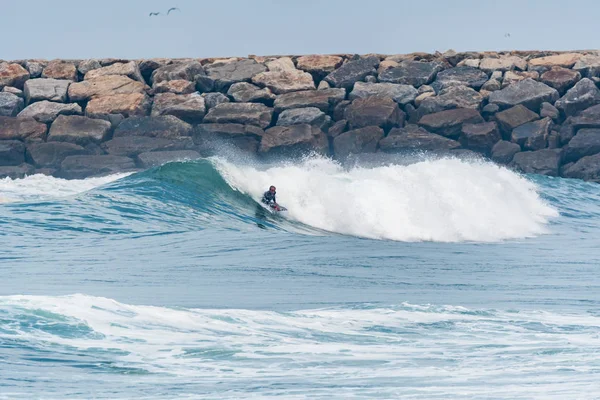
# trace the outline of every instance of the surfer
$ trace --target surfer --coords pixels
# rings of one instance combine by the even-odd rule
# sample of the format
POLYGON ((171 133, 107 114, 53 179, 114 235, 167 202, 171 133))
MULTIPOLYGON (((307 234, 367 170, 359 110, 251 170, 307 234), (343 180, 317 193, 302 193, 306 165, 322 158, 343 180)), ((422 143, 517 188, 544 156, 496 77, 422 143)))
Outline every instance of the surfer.
POLYGON ((276 190, 275 186, 270 186, 268 191, 264 193, 261 201, 265 204, 278 211, 281 211, 281 207, 277 204, 276 199, 276 190))

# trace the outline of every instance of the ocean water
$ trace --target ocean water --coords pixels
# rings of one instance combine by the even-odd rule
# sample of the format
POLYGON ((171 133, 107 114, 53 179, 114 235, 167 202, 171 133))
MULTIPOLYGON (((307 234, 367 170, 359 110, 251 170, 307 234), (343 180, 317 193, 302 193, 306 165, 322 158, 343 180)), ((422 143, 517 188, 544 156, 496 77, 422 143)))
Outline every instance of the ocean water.
POLYGON ((0 399, 600 399, 600 185, 575 180, 521 175, 490 163, 455 159, 424 159, 413 163, 387 162, 342 166, 330 160, 315 157, 293 162, 268 165, 220 158, 169 164, 139 173, 70 181, 38 175, 18 180, 0 179, 0 399), (271 214, 256 202, 271 183, 278 187, 278 200, 290 210, 284 214, 271 214))

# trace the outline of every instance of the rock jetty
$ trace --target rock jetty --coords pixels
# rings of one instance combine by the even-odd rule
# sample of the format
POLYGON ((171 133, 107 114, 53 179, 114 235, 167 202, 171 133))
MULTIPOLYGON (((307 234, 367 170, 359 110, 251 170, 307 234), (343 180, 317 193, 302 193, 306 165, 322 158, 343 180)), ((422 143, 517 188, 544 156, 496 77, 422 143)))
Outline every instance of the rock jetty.
POLYGON ((222 59, 154 59, 26 60, 0 61, 0 176, 16 178, 39 172, 69 179, 142 169, 173 160, 192 159, 217 153, 225 144, 263 158, 295 156, 308 151, 343 159, 362 153, 399 153, 424 152, 454 155, 476 154, 522 172, 600 181, 600 51, 449 52, 432 54, 420 53, 397 55, 356 55, 256 56, 222 59))

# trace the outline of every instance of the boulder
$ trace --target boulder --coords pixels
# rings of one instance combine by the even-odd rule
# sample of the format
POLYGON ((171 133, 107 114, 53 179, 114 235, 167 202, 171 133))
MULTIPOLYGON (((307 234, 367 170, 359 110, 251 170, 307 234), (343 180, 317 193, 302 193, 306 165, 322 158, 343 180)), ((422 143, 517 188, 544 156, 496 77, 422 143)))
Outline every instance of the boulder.
POLYGON ((575 64, 573 67, 573 70, 580 73, 584 77, 590 78, 600 76, 600 55, 583 55, 575 64))
POLYGON ((404 128, 395 128, 391 130, 388 136, 380 140, 379 145, 379 150, 388 153, 394 153, 408 151, 419 151, 446 152, 451 150, 460 148, 460 143, 454 140, 435 134, 415 125, 408 125, 404 128))
POLYGON ((266 62, 265 64, 268 70, 268 71, 275 72, 289 71, 296 70, 294 63, 290 57, 282 57, 266 62))
POLYGON ((579 72, 564 68, 558 67, 553 67, 552 69, 543 73, 541 77, 541 81, 545 84, 551 87, 556 89, 560 94, 564 94, 567 90, 574 86, 581 78, 581 74, 579 72))
POLYGON ((54 60, 49 63, 43 70, 42 74, 42 78, 47 78, 60 80, 77 81, 77 70, 76 66, 72 63, 58 60, 54 60))
POLYGON ((349 61, 327 75, 324 80, 329 83, 332 87, 337 88, 351 89, 356 82, 362 80, 367 76, 375 72, 376 69, 379 64, 379 58, 375 57, 368 57, 364 58, 361 58, 357 60, 349 61))
POLYGON ((100 69, 102 66, 98 60, 94 59, 86 59, 88 60, 84 60, 79 63, 77 69, 80 74, 84 76, 89 72, 96 69, 100 69))
POLYGON ((585 129, 580 129, 564 148, 564 161, 569 162, 576 161, 584 157, 600 153, 600 129, 596 128, 583 128, 585 129))
POLYGON ((206 107, 207 109, 208 110, 222 103, 229 103, 230 99, 222 93, 217 92, 215 93, 203 93, 202 96, 204 98, 206 107))
POLYGON ((495 118, 498 123, 502 133, 507 137, 511 134, 513 129, 523 124, 534 121, 539 119, 539 115, 522 105, 518 105, 503 111, 499 112, 495 115, 495 118))
POLYGON ((346 91, 343 89, 331 88, 333 89, 317 90, 301 91, 284 94, 277 97, 274 103, 275 111, 280 112, 286 109, 312 107, 320 108, 323 112, 328 113, 341 101, 345 99, 346 91))
POLYGON ((565 167, 562 173, 562 177, 581 179, 589 181, 600 182, 600 153, 593 155, 584 157, 567 167, 565 167))
POLYGON ((381 128, 374 126, 368 126, 362 128, 350 130, 341 134, 334 138, 333 143, 333 147, 336 157, 344 159, 351 154, 368 153, 375 153, 379 142, 384 136, 384 132, 381 128))
POLYGON ((492 149, 497 142, 501 140, 501 136, 496 122, 490 122, 478 123, 476 124, 466 123, 462 125, 459 141, 464 148, 478 152, 488 156, 492 154, 492 149))
POLYGON ((226 92, 233 83, 240 82, 249 82, 254 76, 267 70, 265 66, 251 59, 243 59, 243 60, 231 62, 216 62, 206 66, 206 73, 213 83, 214 89, 217 91, 226 92))
POLYGON ((136 166, 134 160, 128 157, 109 155, 76 155, 66 157, 61 164, 60 176, 67 179, 83 179, 88 177, 108 175, 135 170, 136 166))
POLYGON ((385 98, 390 98, 402 105, 404 105, 412 102, 416 99, 418 92, 413 86, 388 83, 372 83, 356 82, 352 91, 349 95, 349 100, 354 100, 358 98, 376 97, 385 98))
POLYGON ((16 166, 21 164, 25 162, 25 145, 23 142, 16 140, 4 140, 0 142, 0 166, 16 166))
POLYGON ((466 66, 462 67, 458 67, 447 69, 438 73, 434 84, 437 84, 440 90, 446 87, 454 85, 463 85, 478 90, 484 85, 488 79, 488 75, 480 69, 466 66))
POLYGON ((551 104, 546 102, 545 102, 541 104, 540 115, 542 118, 547 117, 551 118, 552 120, 556 121, 560 118, 560 113, 558 109, 551 104))
POLYGON ((66 102, 68 89, 71 82, 67 80, 51 79, 30 79, 24 83, 24 93, 27 104, 37 101, 47 100, 57 102, 66 102))
POLYGON ((93 97, 88 103, 85 110, 86 116, 94 118, 105 118, 111 114, 120 114, 126 117, 149 115, 151 104, 149 97, 143 93, 132 93, 130 94, 117 94, 105 96, 93 97))
POLYGON ((327 134, 330 138, 334 138, 343 133, 347 131, 347 125, 348 125, 346 120, 342 120, 335 122, 328 130, 327 134))
POLYGON ((475 110, 479 109, 483 101, 483 97, 475 90, 465 86, 453 86, 442 90, 438 96, 428 97, 422 100, 418 110, 422 115, 431 113, 435 113, 446 110, 458 108, 470 108, 475 110))
POLYGON ((99 143, 106 140, 110 132, 111 126, 108 121, 93 119, 81 116, 71 116, 59 115, 53 123, 52 123, 48 137, 48 141, 55 141, 75 143, 81 146, 85 146, 91 143, 99 143))
MULTIPOLYGON (((417 91, 418 94, 430 93, 437 94, 436 90, 430 85, 421 85, 417 91)), ((405 86, 410 87, 412 87, 413 86, 407 85, 405 86)))
POLYGON ((522 71, 527 69, 527 62, 523 59, 519 57, 515 56, 507 56, 509 57, 495 58, 483 58, 480 63, 479 68, 485 72, 490 73, 497 71, 503 71, 501 72, 509 71, 517 69, 522 71))
POLYGON ((23 110, 24 104, 24 100, 21 98, 11 93, 5 92, 0 92, 0 117, 13 117, 23 110))
POLYGON ((371 97, 355 99, 344 111, 344 117, 348 122, 350 129, 355 129, 370 126, 378 126, 386 130, 386 131, 394 127, 402 127, 406 116, 400 109, 397 103, 389 98, 371 97))
POLYGON ((201 155, 197 152, 193 150, 181 150, 177 151, 161 151, 142 153, 137 156, 137 161, 142 168, 149 168, 162 165, 170 162, 195 160, 201 158, 201 155))
POLYGON ((322 80, 321 83, 320 81, 317 87, 317 90, 322 90, 331 88, 331 86, 326 81, 322 80))
POLYGON ((306 153, 313 152, 325 155, 328 153, 329 147, 327 136, 317 127, 304 124, 305 125, 277 126, 266 130, 260 143, 259 152, 264 155, 287 156, 298 156, 306 153))
POLYGON ((582 54, 576 53, 564 53, 555 55, 536 58, 529 61, 530 66, 552 67, 557 66, 567 68, 573 67, 576 62, 582 57, 582 54))
POLYGON ((113 136, 115 138, 120 137, 141 136, 172 139, 184 136, 190 136, 192 133, 192 126, 189 124, 171 115, 166 116, 148 117, 133 117, 125 119, 116 129, 113 136))
POLYGON ((139 68, 143 78, 146 82, 150 83, 152 78, 152 74, 155 70, 159 68, 173 63, 171 59, 161 58, 157 58, 155 59, 148 59, 144 60, 139 63, 139 68))
POLYGON ((404 61, 397 67, 387 69, 379 74, 379 81, 392 83, 412 85, 416 87, 433 82, 438 72, 442 71, 442 64, 435 62, 404 61))
POLYGON ((154 88, 160 83, 165 81, 182 80, 193 82, 195 82, 197 75, 203 76, 206 75, 204 68, 199 62, 195 61, 189 62, 177 62, 159 67, 152 72, 151 79, 154 88))
POLYGON ((276 125, 279 126, 286 126, 302 124, 306 124, 318 127, 326 133, 331 123, 331 118, 316 107, 309 107, 307 108, 300 108, 284 110, 279 116, 276 125))
MULTIPOLYGON (((344 100, 335 105, 333 109, 333 119, 334 121, 338 121, 344 119, 344 116, 345 110, 352 102, 348 100, 344 100)), ((407 105, 407 107, 409 106, 411 105, 407 105)))
POLYGON ((457 67, 461 67, 465 66, 475 68, 479 68, 480 66, 481 60, 479 59, 465 59, 456 64, 457 67))
POLYGON ((30 73, 19 64, 11 64, 0 62, 0 90, 6 86, 15 87, 19 89, 23 89, 24 84, 30 77, 30 73))
POLYGON ((13 179, 22 179, 27 176, 35 174, 35 168, 29 164, 24 163, 18 166, 8 166, 0 167, 0 178, 4 178, 7 177, 13 179))
POLYGON ((196 92, 196 87, 194 82, 179 79, 179 80, 164 81, 157 83, 154 87, 154 93, 163 93, 186 94, 190 94, 196 92))
POLYGON ((31 118, 17 118, 0 116, 0 140, 19 140, 27 142, 34 141, 41 141, 45 140, 47 129, 46 125, 38 122, 31 118))
POLYGON ((491 158, 494 162, 502 164, 509 164, 512 160, 515 154, 521 151, 521 148, 518 144, 507 141, 502 140, 499 141, 493 146, 491 154, 491 158))
POLYGON ((492 92, 489 97, 489 102, 497 104, 501 107, 506 108, 518 105, 522 105, 534 111, 539 110, 540 106, 543 102, 547 102, 554 103, 559 97, 558 91, 550 87, 543 83, 530 79, 526 79, 509 86, 499 91, 492 92))
POLYGON ((203 120, 207 123, 234 123, 255 125, 264 129, 265 128, 271 125, 273 109, 258 103, 222 103, 213 108, 211 108, 203 120))
POLYGON ((543 149, 547 147, 547 140, 552 122, 550 118, 544 118, 544 119, 532 122, 529 122, 519 126, 512 131, 511 141, 520 145, 522 149, 535 151, 543 149))
POLYGON ((86 101, 98 97, 117 95, 144 94, 146 91, 146 85, 141 82, 133 80, 126 76, 120 75, 105 75, 75 83, 70 84, 68 88, 68 94, 71 101, 86 101))
POLYGON ((93 69, 85 74, 85 80, 89 80, 97 78, 102 76, 106 76, 117 75, 129 77, 130 79, 138 81, 143 83, 144 81, 136 61, 132 61, 127 63, 115 63, 111 65, 97 69, 93 69))
POLYGON ((583 78, 572 88, 568 90, 566 94, 555 103, 557 109, 561 111, 567 116, 572 116, 578 112, 600 103, 600 91, 596 86, 594 82, 588 78, 583 78))
POLYGON ((377 83, 377 78, 373 75, 369 75, 364 78, 365 83, 377 83))
POLYGON ((27 146, 27 161, 39 168, 59 168, 61 163, 66 157, 74 155, 85 155, 90 153, 85 148, 77 144, 62 142, 40 142, 36 143, 32 143, 27 146))
POLYGON ((525 173, 546 175, 551 176, 558 176, 561 159, 560 149, 542 149, 544 150, 519 152, 515 154, 510 165, 515 168, 525 173))
POLYGON ((487 81, 482 85, 481 90, 485 90, 491 92, 495 91, 500 90, 502 89, 502 85, 500 81, 496 79, 491 79, 487 81))
POLYGON ((25 63, 25 67, 29 73, 30 74, 30 78, 33 79, 40 78, 42 74, 43 70, 45 66, 45 63, 37 61, 26 61, 25 63))
POLYGON ((122 137, 116 137, 106 142, 102 143, 101 148, 107 153, 112 155, 121 156, 134 157, 139 154, 148 152, 159 151, 184 150, 192 148, 194 144, 191 137, 182 137, 171 139, 154 137, 138 136, 126 136, 122 137))
POLYGON ((78 104, 72 103, 67 104, 51 102, 51 101, 44 100, 32 104, 21 111, 17 116, 21 118, 32 118, 43 123, 51 123, 60 115, 82 115, 82 109, 78 104))
POLYGON ((513 84, 524 80, 529 78, 535 80, 539 80, 539 73, 536 71, 508 71, 504 74, 501 86, 502 89, 507 87, 513 84))
POLYGON ((5 86, 1 91, 5 93, 9 93, 17 96, 21 98, 24 98, 24 95, 22 90, 18 89, 13 87, 5 86))
POLYGON ((253 83, 261 87, 266 87, 276 94, 282 94, 297 91, 316 89, 312 76, 308 73, 297 70, 285 70, 287 71, 267 72, 259 73, 252 78, 253 83))
POLYGON ((239 149, 252 153, 256 153, 261 139, 264 134, 263 130, 257 126, 237 124, 202 124, 195 127, 194 140, 203 151, 219 150, 222 145, 231 145, 239 149))
POLYGON ((477 110, 469 108, 457 108, 426 115, 419 120, 419 124, 429 131, 440 134, 447 137, 456 138, 460 135, 464 123, 465 124, 479 124, 485 122, 484 120, 477 110))
POLYGON ((172 115, 179 118, 184 121, 193 124, 202 122, 206 112, 205 100, 200 94, 196 93, 179 95, 171 93, 162 93, 155 96, 151 114, 153 116, 168 115, 172 115))
POLYGON ((259 88, 258 86, 245 82, 239 82, 231 85, 227 93, 230 96, 234 99, 234 101, 243 103, 252 102, 267 103, 272 104, 276 97, 269 88, 259 88))
POLYGON ((343 62, 342 58, 338 56, 326 55, 310 55, 297 58, 297 68, 304 71, 312 74, 318 81, 341 66, 343 62))
POLYGON ((495 104, 488 104, 482 108, 482 112, 481 113, 483 117, 487 120, 491 120, 496 113, 500 110, 499 106, 495 104))

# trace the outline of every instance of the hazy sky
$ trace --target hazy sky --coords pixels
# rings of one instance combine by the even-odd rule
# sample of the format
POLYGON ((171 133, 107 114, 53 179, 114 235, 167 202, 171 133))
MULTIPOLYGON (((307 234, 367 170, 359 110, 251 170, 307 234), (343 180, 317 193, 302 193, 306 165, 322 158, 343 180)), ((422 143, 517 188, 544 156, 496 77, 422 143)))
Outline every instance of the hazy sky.
POLYGON ((0 0, 2 19, 0 26, 0 59, 39 58, 88 58, 211 57, 284 54, 337 53, 378 53, 393 54, 417 51, 475 50, 530 49, 561 50, 598 48, 600 5, 598 0, 427 0, 110 0, 95 1, 77 0, 0 0), (180 7, 181 12, 173 12, 170 16, 148 17, 149 12, 166 10, 172 6, 180 7))

